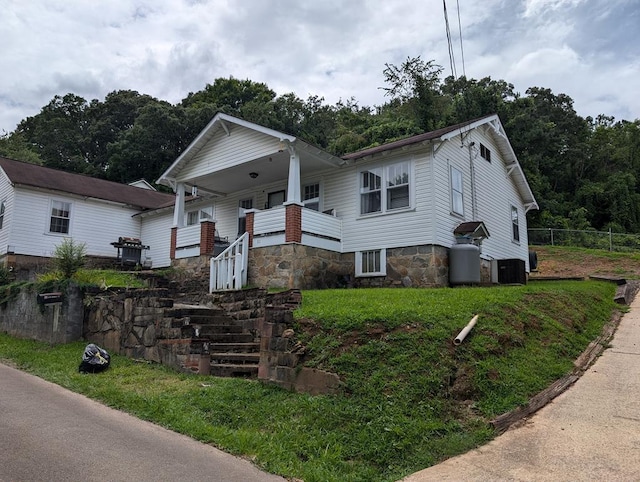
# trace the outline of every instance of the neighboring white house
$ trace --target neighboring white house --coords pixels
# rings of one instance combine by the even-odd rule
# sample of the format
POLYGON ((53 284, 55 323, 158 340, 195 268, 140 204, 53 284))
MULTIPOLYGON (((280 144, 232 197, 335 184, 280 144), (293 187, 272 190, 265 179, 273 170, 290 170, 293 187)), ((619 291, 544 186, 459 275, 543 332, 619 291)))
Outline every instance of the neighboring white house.
MULTIPOLYGON (((161 257, 161 245, 153 245, 142 238, 142 219, 136 214, 165 205, 173 205, 175 196, 151 190, 93 178, 0 157, 0 259, 6 267, 36 267, 46 258, 50 258, 58 245, 67 237, 78 243, 85 243, 87 254, 93 258, 115 258, 118 250, 111 244, 123 237, 140 239, 151 248, 142 252, 142 258, 161 257)), ((165 248, 168 256, 168 243, 165 248)))
MULTIPOLYGON (((157 181, 176 191, 171 232, 170 259, 179 264, 211 251, 211 245, 222 238, 239 242, 249 264, 240 266, 249 285, 298 288, 319 288, 347 282, 363 286, 440 286, 448 284, 449 250, 456 242, 455 232, 471 226, 487 238, 481 241, 484 281, 491 281, 491 260, 522 260, 528 272, 528 254, 526 212, 538 206, 497 115, 493 115, 343 156, 338 158, 295 137, 223 114, 218 114, 157 181), (200 207, 186 207, 185 200, 188 193, 197 194, 200 207), (240 238, 246 230, 248 239, 240 238)), ((165 210, 144 216, 143 225, 158 216, 169 218, 165 210)), ((228 270, 231 277, 238 277, 228 263, 215 274, 228 270)))

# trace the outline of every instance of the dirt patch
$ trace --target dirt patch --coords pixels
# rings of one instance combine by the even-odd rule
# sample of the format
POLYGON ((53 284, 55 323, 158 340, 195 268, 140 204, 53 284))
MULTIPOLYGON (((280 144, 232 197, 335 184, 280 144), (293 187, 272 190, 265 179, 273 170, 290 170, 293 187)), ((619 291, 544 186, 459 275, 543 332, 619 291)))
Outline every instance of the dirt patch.
POLYGON ((596 251, 574 251, 557 247, 537 246, 531 249, 537 252, 538 264, 538 269, 530 274, 530 279, 553 277, 572 277, 587 278, 591 276, 597 276, 615 278, 623 278, 640 279, 640 263, 622 253, 618 256, 610 256, 606 251, 600 254, 596 251))

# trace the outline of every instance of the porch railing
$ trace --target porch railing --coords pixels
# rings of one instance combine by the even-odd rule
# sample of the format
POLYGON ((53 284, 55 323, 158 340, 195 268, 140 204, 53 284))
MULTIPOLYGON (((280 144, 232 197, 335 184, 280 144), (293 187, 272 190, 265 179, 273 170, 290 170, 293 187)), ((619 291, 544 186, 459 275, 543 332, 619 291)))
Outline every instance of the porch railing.
MULTIPOLYGON (((304 207, 301 213, 302 244, 336 251, 341 251, 342 229, 342 220, 333 215, 318 212, 304 207)), ((286 212, 284 206, 262 211, 256 211, 254 216, 253 247, 261 247, 285 244, 286 212)))
POLYGON ((228 248, 215 258, 211 258, 210 265, 210 293, 214 291, 229 290, 240 290, 247 282, 247 273, 249 242, 249 237, 248 232, 244 234, 228 247, 228 248))
POLYGON ((176 259, 198 256, 200 253, 200 242, 201 230, 200 223, 196 225, 186 226, 178 228, 177 232, 176 247, 176 259))

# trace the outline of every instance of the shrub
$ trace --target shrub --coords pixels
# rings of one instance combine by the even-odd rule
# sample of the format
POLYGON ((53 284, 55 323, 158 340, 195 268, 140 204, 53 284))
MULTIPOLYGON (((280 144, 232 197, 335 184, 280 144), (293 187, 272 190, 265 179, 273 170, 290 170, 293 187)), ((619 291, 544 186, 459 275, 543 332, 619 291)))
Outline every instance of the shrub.
POLYGON ((61 244, 57 246, 54 252, 54 266, 62 275, 64 279, 69 279, 85 264, 86 247, 85 243, 76 243, 70 238, 66 238, 61 244))

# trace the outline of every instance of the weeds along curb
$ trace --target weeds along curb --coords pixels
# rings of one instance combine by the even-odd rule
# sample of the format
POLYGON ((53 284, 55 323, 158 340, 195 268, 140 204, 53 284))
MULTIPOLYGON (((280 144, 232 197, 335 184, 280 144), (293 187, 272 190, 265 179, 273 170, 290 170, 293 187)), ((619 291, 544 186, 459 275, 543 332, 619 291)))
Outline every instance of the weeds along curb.
MULTIPOLYGON (((574 368, 571 373, 559 379, 544 390, 531 398, 526 405, 501 415, 490 421, 491 426, 500 434, 522 421, 546 405, 576 382, 581 376, 593 363, 608 345, 614 334, 622 317, 622 312, 616 311, 604 326, 600 335, 590 343, 578 358, 574 362, 574 368)), ((629 305, 638 291, 640 283, 629 283, 628 290, 631 295, 629 305)))

